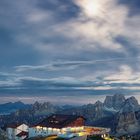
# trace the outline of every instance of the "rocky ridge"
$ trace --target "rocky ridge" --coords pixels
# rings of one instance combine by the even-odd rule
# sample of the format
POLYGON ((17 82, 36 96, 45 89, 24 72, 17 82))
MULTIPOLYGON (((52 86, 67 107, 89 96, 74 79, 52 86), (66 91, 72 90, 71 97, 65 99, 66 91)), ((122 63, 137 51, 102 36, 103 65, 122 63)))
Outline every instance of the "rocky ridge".
POLYGON ((21 109, 9 115, 4 115, 0 116, 0 124, 4 124, 16 122, 16 123, 21 122, 19 123, 23 122, 31 125, 38 122, 47 116, 54 113, 65 114, 73 114, 80 115, 84 116, 87 120, 87 125, 100 126, 105 127, 109 127, 112 129, 112 133, 119 135, 128 134, 132 134, 140 132, 140 106, 137 101, 135 97, 131 97, 126 99, 123 95, 119 94, 116 94, 112 96, 107 96, 104 102, 104 103, 97 101, 97 102, 93 104, 89 104, 77 107, 71 106, 67 107, 63 106, 56 106, 52 104, 49 102, 42 103, 36 102, 29 108, 25 109, 21 109))

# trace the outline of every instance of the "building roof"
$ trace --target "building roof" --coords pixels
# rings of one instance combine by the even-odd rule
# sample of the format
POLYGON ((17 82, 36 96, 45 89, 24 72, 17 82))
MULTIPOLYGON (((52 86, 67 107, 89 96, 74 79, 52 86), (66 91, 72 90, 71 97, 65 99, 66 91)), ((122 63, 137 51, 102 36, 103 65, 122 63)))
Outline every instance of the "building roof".
POLYGON ((67 126, 78 119, 79 118, 81 118, 85 120, 85 118, 81 116, 73 115, 65 115, 59 114, 55 114, 53 115, 52 115, 48 117, 41 122, 36 125, 37 126, 47 127, 54 128, 63 128, 67 126))
POLYGON ((11 124, 6 127, 8 128, 16 128, 21 125, 23 124, 11 124))
MULTIPOLYGON (((24 123, 20 124, 16 123, 17 124, 11 124, 6 127, 9 128, 15 128, 19 127, 19 126, 24 124, 24 123)), ((26 125, 27 124, 25 124, 25 125, 26 125)))
POLYGON ((16 137, 28 136, 28 132, 23 131, 21 132, 15 136, 18 136, 16 137))

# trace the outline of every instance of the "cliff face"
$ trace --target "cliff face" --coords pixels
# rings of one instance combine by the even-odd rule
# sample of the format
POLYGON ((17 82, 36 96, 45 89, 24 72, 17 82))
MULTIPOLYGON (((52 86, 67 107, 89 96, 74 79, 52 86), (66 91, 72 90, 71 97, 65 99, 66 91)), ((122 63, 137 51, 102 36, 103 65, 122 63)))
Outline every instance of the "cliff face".
POLYGON ((98 125, 112 128, 112 131, 116 132, 118 135, 129 134, 140 132, 140 107, 135 97, 131 97, 126 99, 125 98, 124 96, 120 94, 117 94, 113 96, 107 96, 104 102, 105 103, 102 103, 98 101, 93 105, 91 104, 81 107, 80 113, 85 116, 89 120, 91 124, 95 125, 95 123, 98 127, 98 125))
POLYGON ((140 132, 140 107, 135 97, 131 97, 127 99, 122 95, 121 94, 117 94, 113 96, 107 96, 104 102, 104 103, 97 101, 97 102, 93 104, 89 104, 77 107, 69 106, 62 107, 58 106, 56 106, 48 102, 43 103, 35 102, 30 108, 26 109, 19 110, 14 113, 9 114, 11 115, 0 116, 0 124, 4 124, 16 122, 23 122, 29 124, 33 124, 37 123, 45 117, 49 115, 54 113, 63 114, 70 114, 81 115, 85 117, 87 121, 87 125, 99 126, 112 128, 112 132, 114 132, 119 135, 135 133, 140 132))
POLYGON ((97 101, 94 106, 95 106, 95 110, 96 114, 95 112, 95 118, 101 118, 105 116, 104 111, 103 103, 102 103, 99 101, 97 101))
POLYGON ((127 113, 129 112, 123 114, 121 114, 123 113, 119 114, 119 118, 118 123, 116 130, 117 134, 121 135, 122 134, 131 134, 136 133, 140 131, 140 125, 137 119, 136 118, 135 114, 136 113, 132 112, 127 113))
POLYGON ((118 123, 116 129, 117 134, 128 134, 140 132, 140 128, 139 117, 137 117, 137 112, 139 112, 140 108, 138 102, 135 98, 136 97, 131 97, 129 98, 125 101, 124 105, 119 112, 118 117, 117 115, 118 119, 118 123))
POLYGON ((39 103, 40 102, 35 102, 32 106, 31 110, 36 113, 34 114, 37 115, 46 115, 54 113, 57 111, 58 107, 55 106, 49 102, 39 103))
POLYGON ((116 94, 113 96, 106 96, 106 98, 104 102, 104 106, 108 108, 112 108, 116 110, 120 110, 124 104, 125 100, 125 97, 121 94, 116 94))
POLYGON ((49 102, 39 103, 40 102, 35 102, 30 108, 18 110, 17 111, 12 113, 9 115, 1 115, 0 118, 0 125, 2 128, 4 124, 5 125, 13 123, 22 123, 33 124, 38 122, 44 118, 45 117, 58 111, 59 109, 59 107, 55 106, 49 102))

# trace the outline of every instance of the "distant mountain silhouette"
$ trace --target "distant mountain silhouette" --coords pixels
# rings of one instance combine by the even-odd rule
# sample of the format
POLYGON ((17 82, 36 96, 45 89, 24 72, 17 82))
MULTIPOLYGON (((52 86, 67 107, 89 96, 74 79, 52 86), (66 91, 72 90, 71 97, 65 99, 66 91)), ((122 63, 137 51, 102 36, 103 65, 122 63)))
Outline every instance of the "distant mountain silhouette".
POLYGON ((0 104, 0 114, 9 114, 16 111, 20 109, 25 109, 30 107, 32 105, 25 104, 20 101, 16 102, 13 103, 11 102, 3 104, 0 104))
MULTIPOLYGON (((97 101, 96 103, 79 106, 66 106, 68 105, 62 106, 58 106, 54 105, 49 102, 42 103, 36 102, 34 104, 27 106, 20 102, 14 103, 15 107, 19 103, 19 107, 23 107, 24 108, 18 110, 13 113, 9 114, 11 115, 0 116, 0 125, 2 126, 7 124, 17 122, 15 123, 20 123, 22 122, 30 124, 35 124, 37 123, 48 116, 54 113, 65 114, 67 114, 72 115, 70 114, 80 115, 84 116, 87 120, 86 125, 98 126, 111 128, 113 134, 119 135, 140 133, 140 105, 139 105, 137 100, 135 97, 125 98, 124 95, 118 94, 116 94, 112 96, 107 96, 104 102, 97 101)), ((7 106, 9 106, 10 103, 9 102, 7 106)))

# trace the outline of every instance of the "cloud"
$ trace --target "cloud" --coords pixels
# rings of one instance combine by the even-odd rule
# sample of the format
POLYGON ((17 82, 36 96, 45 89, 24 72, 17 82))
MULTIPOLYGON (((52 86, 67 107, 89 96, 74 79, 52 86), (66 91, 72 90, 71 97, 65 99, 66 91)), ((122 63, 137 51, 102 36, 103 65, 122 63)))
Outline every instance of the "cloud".
MULTIPOLYGON (((34 89, 32 88, 39 89, 43 89, 47 90, 50 89, 54 89, 61 90, 59 89, 76 90, 93 90, 97 91, 118 90, 139 91, 139 85, 140 77, 139 79, 140 73, 138 72, 133 71, 130 67, 126 65, 122 65, 121 67, 120 65, 119 71, 113 72, 111 72, 109 71, 101 75, 99 74, 101 73, 97 73, 94 75, 90 75, 86 74, 85 76, 79 77, 72 76, 68 77, 64 76, 60 76, 48 78, 43 78, 39 76, 35 75, 36 76, 25 76, 25 73, 22 77, 22 75, 16 76, 12 78, 10 77, 5 80, 2 80, 0 83, 1 87, 9 87, 15 88, 24 89, 34 89)), ((40 66, 38 70, 38 67, 29 67, 23 68, 25 67, 19 67, 19 69, 17 69, 20 75, 20 71, 22 73, 25 71, 30 71, 37 70, 40 74, 40 66)), ((82 62, 84 63, 81 62, 81 64, 88 65, 93 64, 90 62, 86 63, 82 62)), ((43 69, 44 71, 44 66, 43 69)))
MULTIPOLYGON (((38 62, 44 65, 50 61, 62 60, 69 61, 73 59, 75 61, 82 59, 85 60, 100 59, 101 56, 105 58, 109 58, 121 56, 126 58, 128 57, 132 57, 132 50, 135 50, 139 56, 139 27, 140 19, 139 15, 135 15, 130 18, 129 15, 129 8, 126 4, 118 3, 118 1, 110 0, 103 0, 105 1, 97 0, 74 0, 70 2, 58 1, 51 0, 47 1, 37 1, 39 0, 31 1, 26 0, 22 2, 22 3, 16 0, 10 3, 6 0, 5 2, 1 3, 2 7, 1 12, 2 27, 6 28, 11 33, 12 31, 12 41, 17 43, 13 44, 13 46, 21 46, 19 47, 13 47, 11 53, 15 58, 11 63, 20 63, 25 64, 34 63, 36 66, 38 62), (30 49, 27 55, 29 62, 27 60, 25 56, 25 49, 30 49), (120 37, 127 42, 122 42, 116 38, 120 37), (9 11, 4 12, 6 7, 8 7, 9 11), (33 60, 28 58, 31 56, 34 57, 33 60), (21 59, 15 59, 18 57, 21 59), (133 30, 135 32, 130 32, 133 30)), ((6 56, 9 58, 8 54, 5 52, 6 56)))
POLYGON ((31 66, 27 65, 26 67, 26 65, 20 66, 16 66, 15 68, 17 72, 28 71, 55 71, 64 70, 68 70, 75 69, 75 68, 80 66, 81 65, 85 63, 83 62, 79 62, 81 61, 77 62, 79 61, 75 62, 64 62, 52 63, 45 65, 35 66, 31 66))
POLYGON ((110 80, 115 81, 119 80, 117 81, 121 80, 119 81, 123 80, 127 81, 131 78, 132 74, 132 70, 129 66, 125 65, 120 67, 120 71, 117 73, 111 75, 105 78, 105 80, 110 80))
MULTIPOLYGON (((44 54, 48 52, 52 53, 52 52, 56 55, 62 56, 66 58, 70 60, 74 51, 74 58, 77 54, 76 52, 81 53, 79 52, 86 51, 97 52, 95 56, 99 57, 98 52, 102 52, 105 49, 122 54, 126 57, 130 57, 131 55, 132 49, 128 49, 130 42, 134 47, 137 51, 139 44, 139 30, 140 16, 136 15, 129 19, 129 9, 126 5, 122 5, 112 0, 106 0, 103 2, 100 0, 96 0, 92 1, 90 0, 86 1, 82 0, 83 1, 74 1, 81 10, 78 14, 78 16, 64 22, 59 22, 56 24, 49 25, 49 29, 45 27, 46 28, 37 28, 38 36, 37 35, 38 40, 37 43, 35 38, 28 39, 32 42, 30 43, 35 42, 35 48, 43 52, 44 54), (85 5, 89 5, 93 6, 93 3, 95 3, 98 12, 95 14, 87 10, 92 8, 88 7, 85 5), (128 41, 127 45, 117 40, 117 38, 120 36, 128 41), (38 38, 44 38, 43 40, 38 38), (134 33, 131 32, 133 29, 134 33)), ((46 10, 47 12, 47 7, 46 10)))
MULTIPOLYGON (((59 0, 46 0, 42 1, 38 0, 26 0, 22 1, 16 0, 11 1, 5 0, 0 2, 0 57, 1 55, 0 64, 1 72, 4 71, 7 73, 0 73, 0 93, 1 95, 9 92, 9 96, 13 90, 15 93, 22 93, 25 88, 28 95, 32 91, 33 95, 36 89, 40 93, 43 89, 46 93, 50 89, 57 90, 64 89, 66 90, 65 94, 70 90, 78 90, 83 91, 88 94, 87 92, 91 91, 90 94, 105 94, 120 93, 132 94, 140 91, 139 86, 140 66, 139 68, 140 54, 140 29, 139 0, 135 2, 131 0, 129 2, 125 0, 73 0, 69 1, 59 0), (12 89, 10 93, 8 89, 12 89)), ((75 95, 71 93, 68 93, 69 94, 75 95)))
POLYGON ((105 80, 111 83, 117 83, 115 84, 120 83, 124 84, 122 83, 126 84, 124 83, 131 84, 139 84, 140 77, 139 79, 140 74, 139 72, 133 71, 134 70, 130 67, 126 65, 122 65, 124 66, 121 66, 119 72, 115 73, 114 73, 111 75, 105 77, 104 80, 105 80))
MULTIPOLYGON (((112 49, 115 51, 120 51, 126 53, 128 53, 124 51, 126 46, 123 45, 115 40, 120 35, 124 36, 129 39, 135 44, 135 42, 132 33, 127 33, 133 29, 136 32, 133 34, 139 34, 139 29, 137 32, 138 27, 137 27, 140 22, 140 17, 136 16, 135 15, 132 19, 128 17, 129 8, 125 5, 118 5, 116 1, 110 0, 104 0, 106 1, 98 0, 76 0, 77 3, 81 8, 82 13, 80 13, 79 18, 70 22, 64 26, 66 28, 71 30, 65 33, 67 34, 65 35, 71 35, 69 36, 74 37, 81 39, 83 43, 84 42, 86 42, 85 48, 89 47, 94 49, 95 50, 100 47, 102 47, 108 49, 112 49), (132 26, 132 24, 137 24, 137 26, 132 26), (68 32, 73 32, 70 34, 68 34, 68 32), (129 23, 131 23, 131 26, 129 26, 129 23)), ((82 48, 82 43, 81 44, 80 48, 81 46, 82 48)), ((139 42, 137 38, 136 40, 139 42)))
MULTIPOLYGON (((48 50, 52 52, 55 48, 61 48, 62 53, 64 48, 70 52, 74 50, 78 49, 79 52, 82 49, 86 50, 90 49, 95 51, 103 48, 115 51, 119 51, 121 53, 127 54, 126 49, 128 47, 115 40, 119 36, 125 37, 127 40, 131 40, 131 43, 137 45, 139 44, 139 28, 140 19, 139 15, 134 16, 131 18, 129 18, 129 9, 126 5, 120 4, 113 0, 104 0, 106 1, 98 0, 73 0, 73 2, 67 4, 64 2, 59 1, 55 2, 47 1, 41 2, 35 1, 32 5, 27 1, 23 2, 25 6, 27 6, 25 11, 23 8, 19 9, 21 13, 21 17, 24 23, 25 22, 27 23, 24 26, 26 32, 21 32, 17 34, 16 38, 18 42, 26 43, 34 47, 39 50, 47 53, 48 50), (71 14, 72 10, 69 10, 75 7, 73 14, 71 14), (64 16, 65 18, 65 21, 60 19, 64 16), (65 16, 65 11, 67 11, 67 16, 65 16), (55 21, 56 17, 60 20, 55 21), (55 7, 55 11, 51 9, 55 7), (58 47, 58 43, 62 45, 58 47), (136 31, 132 33, 131 30, 136 31), (135 35, 135 41, 133 40, 135 35), (62 9, 60 4, 62 4, 62 9)), ((59 49, 57 49, 55 53, 58 51, 59 53, 59 49)), ((19 5, 17 2, 16 6, 19 5)))
MULTIPOLYGON (((45 65, 34 65, 36 66, 30 65, 25 65, 15 66, 14 68, 17 72, 32 71, 52 71, 50 72, 54 71, 69 70, 74 70, 79 68, 83 66, 84 67, 93 65, 98 64, 111 63, 111 64, 114 63, 123 61, 124 62, 129 62, 129 60, 135 59, 139 59, 139 57, 133 57, 121 58, 117 57, 119 58, 103 59, 96 60, 80 61, 59 61, 59 60, 55 62, 51 62, 45 65)), ((124 73, 129 71, 132 68, 125 66, 121 66, 121 69, 124 69, 124 73)))

